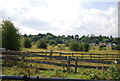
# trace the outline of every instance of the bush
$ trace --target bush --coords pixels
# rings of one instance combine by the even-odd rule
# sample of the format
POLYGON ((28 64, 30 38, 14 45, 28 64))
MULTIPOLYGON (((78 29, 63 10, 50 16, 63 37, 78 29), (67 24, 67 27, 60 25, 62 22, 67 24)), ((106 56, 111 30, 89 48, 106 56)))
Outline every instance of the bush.
POLYGON ((90 48, 89 44, 85 43, 84 46, 84 50, 85 52, 89 51, 89 46, 90 48))
POLYGON ((27 48, 31 48, 32 44, 30 43, 32 43, 30 39, 29 38, 25 38, 24 41, 24 47, 27 48))
POLYGON ((112 65, 108 70, 108 76, 112 76, 109 78, 115 80, 120 80, 120 66, 119 68, 118 64, 113 63, 112 65))
POLYGON ((99 48, 99 50, 105 50, 103 49, 107 46, 103 45, 100 45, 99 48))
POLYGON ((65 44, 58 44, 59 51, 60 50, 65 50, 66 46, 65 44))
POLYGON ((106 69, 102 68, 101 71, 98 71, 98 69, 91 70, 89 74, 91 78, 91 79, 95 79, 99 80, 97 79, 102 80, 107 80, 105 79, 112 80, 120 80, 120 66, 119 68, 118 64, 113 64, 115 63, 111 64, 111 66, 110 67, 106 69))
POLYGON ((79 43, 75 42, 71 42, 70 45, 70 50, 73 51, 79 51, 80 45, 79 47, 79 43))
POLYGON ((90 48, 89 44, 85 43, 85 44, 80 43, 79 45, 79 43, 74 41, 75 42, 71 42, 70 45, 70 50, 73 51, 85 51, 85 52, 89 51, 89 46, 90 48))
POLYGON ((57 45, 57 44, 54 40, 50 40, 49 43, 49 45, 57 45))
POLYGON ((37 48, 41 48, 46 49, 47 48, 47 44, 45 40, 39 40, 37 43, 37 48))
POLYGON ((111 49, 113 50, 117 50, 120 51, 120 45, 114 46, 116 45, 112 45, 111 49))
POLYGON ((79 44, 79 51, 84 51, 84 44, 80 43, 82 44, 79 44))
POLYGON ((95 50, 96 48, 92 46, 91 49, 95 50))
POLYGON ((112 45, 111 49, 114 50, 116 50, 116 46, 114 45, 112 45))
POLYGON ((120 51, 120 45, 117 45, 116 48, 116 50, 120 51))

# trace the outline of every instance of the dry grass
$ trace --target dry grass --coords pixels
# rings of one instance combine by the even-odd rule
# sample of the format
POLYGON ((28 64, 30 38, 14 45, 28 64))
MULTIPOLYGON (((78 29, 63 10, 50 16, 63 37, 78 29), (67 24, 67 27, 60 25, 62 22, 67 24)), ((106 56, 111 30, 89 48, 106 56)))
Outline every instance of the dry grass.
MULTIPOLYGON (((111 50, 109 49, 111 48, 107 48, 107 50, 103 50, 101 51, 97 48, 99 47, 95 47, 95 50, 91 49, 91 50, 87 52, 82 52, 70 51, 66 50, 68 51, 64 50, 53 50, 53 52, 57 52, 70 53, 91 53, 100 54, 118 54, 118 56, 116 57, 120 57, 120 52, 119 54, 120 50, 119 52, 114 50, 115 51, 111 50)), ((25 66, 29 66, 32 65, 32 67, 28 69, 30 69, 34 72, 36 71, 36 68, 41 68, 52 69, 61 70, 66 69, 66 67, 53 65, 47 64, 32 63, 27 62, 26 61, 25 66)), ((55 63, 59 63, 62 64, 60 63, 67 64, 67 62, 61 62, 60 60, 47 58, 46 60, 44 57, 27 57, 27 59, 30 59, 38 61, 51 62, 55 63)), ((79 60, 78 65, 93 66, 103 66, 101 67, 106 66, 110 66, 111 64, 94 63, 90 62, 87 62, 83 61, 85 62, 81 61, 81 63, 79 60)), ((22 51, 26 51, 37 52, 43 52, 48 51, 48 52, 51 50, 47 49, 38 49, 34 46, 33 45, 31 49, 27 49, 23 48, 22 51)), ((90 59, 91 58, 90 55, 84 55, 83 58, 81 57, 83 56, 79 54, 79 55, 78 54, 74 54, 74 56, 78 56, 79 56, 79 59, 90 59)), ((91 57, 93 58, 92 59, 99 59, 98 56, 99 58, 99 55, 95 55, 91 57)), ((100 55, 101 58, 100 59, 100 60, 105 59, 106 59, 106 57, 106 55, 100 55)), ((108 58, 107 56, 107 59, 111 59, 114 58, 118 59, 120 58, 113 57, 110 55, 109 56, 108 58)), ((60 54, 53 54, 53 56, 60 56, 60 54)), ((75 61, 71 61, 71 64, 75 65, 75 61)), ((66 54, 62 55, 63 56, 72 56, 72 54, 70 55, 66 55, 68 54, 64 55, 66 54)), ((22 70, 19 68, 17 68, 21 70, 20 71, 19 73, 24 71, 25 70, 27 69, 22 70)), ((108 61, 115 61, 113 60, 105 60, 108 61)), ((74 69, 74 67, 70 67, 73 69, 74 69)), ((46 55, 44 54, 39 54, 42 55, 46 55)), ((72 57, 70 58, 74 58, 76 57, 72 57)), ((48 53, 47 55, 49 55, 48 53)), ((80 69, 79 67, 78 69, 80 69)))
MULTIPOLYGON (((93 47, 96 49, 92 49, 87 52, 79 52, 73 51, 59 50, 53 50, 53 52, 58 52, 69 53, 88 53, 103 54, 118 54, 118 56, 114 56, 110 55, 106 57, 106 55, 100 55, 101 59, 100 57, 100 60, 105 59, 114 59, 112 58, 116 59, 120 59, 115 57, 117 57, 120 56, 120 51, 112 50, 110 49, 112 48, 106 47, 106 50, 104 50, 100 51, 98 47, 93 47)), ((95 63, 87 62, 78 62, 78 65, 82 65, 95 66, 110 66, 110 64, 95 63)), ((47 49, 39 49, 35 47, 37 46, 34 46, 30 49, 24 49, 21 51, 26 51, 39 52, 43 52, 48 51, 48 52, 51 50, 47 49)), ((59 60, 55 60, 51 59, 46 60, 43 58, 34 57, 30 57, 30 59, 34 59, 39 61, 43 61, 50 62, 59 63, 59 60)), ((82 56, 83 55, 74 54, 74 56, 78 56, 81 57, 81 58, 78 59, 82 59, 85 58, 83 59, 91 59, 91 56, 89 55, 84 55, 83 58, 82 58, 82 56)), ((99 59, 99 55, 95 55, 93 56, 92 54, 92 59, 99 59)), ((56 68, 54 65, 45 65, 46 67, 53 68, 55 67, 56 68)), ((72 56, 72 54, 71 55, 64 54, 64 55, 61 56, 72 56)), ((53 56, 58 56, 61 54, 53 54, 53 56)), ((106 61, 115 61, 113 60, 103 60, 106 61)), ((73 62, 71 62, 71 64, 76 64, 73 62)), ((47 55, 49 55, 48 53, 47 55)), ((40 65, 42 65, 41 63, 40 65)))

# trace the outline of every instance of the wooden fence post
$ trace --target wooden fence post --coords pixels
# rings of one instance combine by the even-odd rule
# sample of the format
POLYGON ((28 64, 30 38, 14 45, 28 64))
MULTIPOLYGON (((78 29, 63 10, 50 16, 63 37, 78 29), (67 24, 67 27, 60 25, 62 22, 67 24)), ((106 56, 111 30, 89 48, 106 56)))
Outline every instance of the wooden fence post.
POLYGON ((47 50, 45 53, 45 59, 47 59, 47 56, 46 58, 47 54, 47 50))
POLYGON ((69 55, 68 57, 67 55, 67 71, 70 72, 70 60, 71 60, 69 55))
POLYGON ((99 61, 100 59, 100 53, 99 55, 99 61))
POLYGON ((62 52, 61 51, 59 56, 62 56, 62 52))
POLYGON ((75 53, 72 53, 72 57, 74 54, 75 53))
POLYGON ((90 57, 91 60, 92 58, 92 53, 89 53, 90 57))
POLYGON ((112 55, 112 60, 113 58, 113 53, 112 55))
POLYGON ((45 55, 47 55, 47 51, 45 51, 45 55))
POLYGON ((22 56, 21 61, 23 65, 21 66, 23 67, 24 66, 25 56, 24 54, 26 53, 22 53, 22 54, 21 58, 22 56))
POLYGON ((107 58, 107 53, 106 55, 106 60, 107 58))
POLYGON ((82 60, 83 58, 83 52, 82 54, 82 60))
POLYGON ((77 69, 78 57, 75 57, 75 73, 77 73, 77 69))
POLYGON ((52 53, 53 51, 51 49, 50 54, 51 58, 52 57, 52 53))

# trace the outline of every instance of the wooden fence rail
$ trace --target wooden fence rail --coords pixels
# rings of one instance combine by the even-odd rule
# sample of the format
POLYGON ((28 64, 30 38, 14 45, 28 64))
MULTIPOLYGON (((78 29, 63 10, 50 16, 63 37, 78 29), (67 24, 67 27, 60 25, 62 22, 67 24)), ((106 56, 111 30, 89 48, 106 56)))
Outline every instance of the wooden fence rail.
MULTIPOLYGON (((3 55, 12 55, 21 56, 21 59, 13 58, 15 59, 7 58, 8 60, 21 61, 22 61, 23 65, 25 61, 26 62, 36 63, 43 64, 48 64, 52 65, 63 66, 63 64, 66 68, 67 66, 67 71, 70 71, 70 67, 75 67, 75 74, 77 72, 77 68, 81 67, 86 68, 96 68, 100 69, 103 67, 97 66, 90 66, 82 65, 78 65, 78 61, 89 62, 100 63, 107 64, 111 64, 111 62, 107 61, 109 62, 105 61, 101 61, 93 60, 92 58, 94 55, 98 55, 99 56, 99 60, 101 59, 101 57, 100 59, 101 55, 106 55, 106 54, 92 54, 84 53, 86 54, 80 53, 78 54, 82 54, 82 57, 86 57, 83 55, 90 55, 90 59, 88 60, 80 59, 76 56, 77 57, 73 56, 74 54, 75 53, 70 53, 71 54, 73 55, 71 56, 62 56, 62 54, 70 54, 68 53, 65 53, 59 52, 60 56, 53 56, 53 53, 59 53, 57 52, 53 52, 52 50, 49 52, 45 51, 47 52, 36 52, 39 53, 43 53, 46 55, 37 54, 30 54, 33 53, 37 53, 35 52, 25 52, 27 53, 23 52, 10 52, 6 51, 8 52, 3 52, 3 55), (56 58, 61 61, 64 60, 65 62, 65 59, 67 64, 56 63, 54 62, 38 61, 30 59, 26 59, 26 57, 37 57, 52 58, 56 58), (75 64, 74 65, 69 63, 71 63, 71 61, 75 61, 75 64), (71 57, 75 57, 76 58, 71 58, 71 57), (51 55, 47 55, 48 53, 51 55)), ((108 54, 107 55, 111 55, 112 54, 108 54)), ((8 56, 2 58, 4 58, 4 59, 8 56)), ((104 68, 108 68, 106 67, 104 66, 104 68)))
POLYGON ((33 80, 31 81, 115 81, 113 80, 97 80, 83 79, 76 79, 62 78, 52 78, 44 77, 40 77, 36 76, 38 77, 26 76, 28 75, 22 76, 14 76, 4 75, 0 75, 0 79, 3 80, 18 80, 29 81, 33 80))
MULTIPOLYGON (((88 54, 96 55, 100 55, 98 54, 88 53, 73 53, 75 52, 69 53, 57 52, 53 52, 52 50, 49 52, 47 51, 43 52, 45 51, 39 52, 33 52, 27 51, 27 53, 47 53, 45 52, 49 53, 50 53, 54 54, 53 53, 58 54, 62 53, 60 54, 68 54, 69 55, 74 54, 78 55, 77 54, 81 55, 79 54, 83 55, 81 54, 86 55, 90 55, 88 54)), ((6 51, 2 51, 2 53, 10 52, 11 53, 22 53, 18 51, 12 51, 4 50, 6 51)), ((117 55, 118 55, 120 54, 106 54, 108 55, 114 55, 112 56, 117 55)), ((105 54, 100 54, 101 55, 107 55, 105 54)), ((24 53, 26 52, 21 52, 24 53)))
MULTIPOLYGON (((88 53, 69 53, 57 52, 53 52, 53 50, 52 53, 60 54, 60 53, 69 55, 73 54, 77 54, 75 55, 79 54, 88 55, 90 54, 95 55, 100 55, 98 54, 88 53)), ((32 52, 28 51, 28 53, 44 53, 46 52, 32 52)), ((117 54, 106 54, 109 55, 119 55, 117 54)), ((105 54, 99 54, 101 55, 107 55, 105 54)), ((47 52, 47 53, 51 53, 51 52, 47 52)))
MULTIPOLYGON (((77 67, 77 68, 98 68, 98 69, 102 69, 103 67, 102 66, 75 65, 75 64, 70 64, 66 59, 67 64, 63 64, 63 63, 56 63, 56 62, 36 61, 36 60, 26 59, 26 60, 24 60, 24 62, 29 62, 29 63, 38 63, 38 64, 49 64, 49 65, 64 66, 64 67, 68 67, 69 66, 69 67, 75 67, 76 68, 77 67), (69 63, 69 64, 68 63, 69 63)), ((12 60, 12 61, 21 61, 21 59, 7 59, 7 60, 12 60)), ((104 68, 109 68, 104 66, 104 68)), ((78 62, 78 60, 75 61, 78 62)), ((4 66, 4 65, 3 66, 4 66)), ((69 69, 69 68, 68 68, 69 69)), ((68 71, 69 71, 69 70, 68 71)))
MULTIPOLYGON (((52 50, 49 52, 46 51, 44 52, 26 52, 27 53, 25 54, 29 53, 28 54, 35 53, 39 54, 37 53, 46 54, 44 55, 50 54, 50 58, 51 56, 52 58, 53 54, 59 54, 59 56, 68 55, 72 55, 74 58, 74 55, 81 55, 81 56, 83 60, 86 56, 85 55, 89 56, 90 59, 93 59, 94 57, 98 57, 98 58, 100 61, 102 57, 100 56, 105 56, 103 57, 107 59, 109 57, 113 58, 112 59, 116 58, 120 58, 120 57, 117 56, 120 56, 120 54, 100 54, 86 53, 69 53, 57 52, 53 52, 52 50)), ((8 54, 14 54, 17 55, 15 54, 20 55, 22 53, 22 54, 25 53, 25 52, 16 52, 12 51, 13 52, 9 51, 6 51, 2 53, 5 54, 5 53, 8 54)), ((35 55, 36 54, 34 54, 34 55, 35 55)))
MULTIPOLYGON (((48 55, 44 54, 46 55, 33 54, 25 53, 5 53, 2 55, 14 55, 16 56, 11 56, 14 57, 18 57, 16 55, 21 56, 24 58, 25 57, 39 57, 52 58, 57 58, 62 60, 63 59, 64 60, 68 58, 65 56, 52 56, 52 57, 48 55)), ((77 60, 79 61, 83 61, 87 62, 100 63, 107 64, 111 64, 113 62, 107 61, 102 61, 105 60, 116 60, 116 58, 114 59, 115 58, 111 59, 104 59, 99 61, 99 59, 81 59, 81 58, 77 60)), ((74 57, 74 58, 71 58, 71 60, 76 60, 74 59, 76 56, 71 56, 74 57)), ((92 54, 92 57, 91 58, 94 56, 92 54)), ((86 57, 90 57, 88 56, 86 56, 86 57)), ((79 57, 79 56, 78 55, 78 57, 79 57)), ((0 58, 1 58, 1 57, 0 56, 0 58)), ((4 58, 4 57, 3 56, 3 58, 4 58)), ((98 58, 99 58, 99 57, 98 56, 98 58)), ((118 58, 119 60, 119 57, 118 58)), ((84 56, 84 57, 85 57, 85 56, 84 56)))

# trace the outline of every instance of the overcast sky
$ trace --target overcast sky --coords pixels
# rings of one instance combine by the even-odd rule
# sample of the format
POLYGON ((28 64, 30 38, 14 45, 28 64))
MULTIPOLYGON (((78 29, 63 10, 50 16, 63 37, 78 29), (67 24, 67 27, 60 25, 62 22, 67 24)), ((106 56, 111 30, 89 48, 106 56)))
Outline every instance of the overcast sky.
POLYGON ((93 1, 95 0, 87 0, 83 2, 83 0, 0 0, 0 21, 2 21, 4 19, 8 19, 8 16, 12 22, 13 22, 15 26, 19 28, 21 33, 24 34, 31 34, 46 33, 48 32, 57 35, 75 35, 77 34, 81 36, 84 35, 90 34, 101 35, 105 35, 110 36, 110 35, 114 36, 118 36, 118 5, 117 0, 107 0, 104 2, 105 0, 99 0, 95 2, 93 1))

